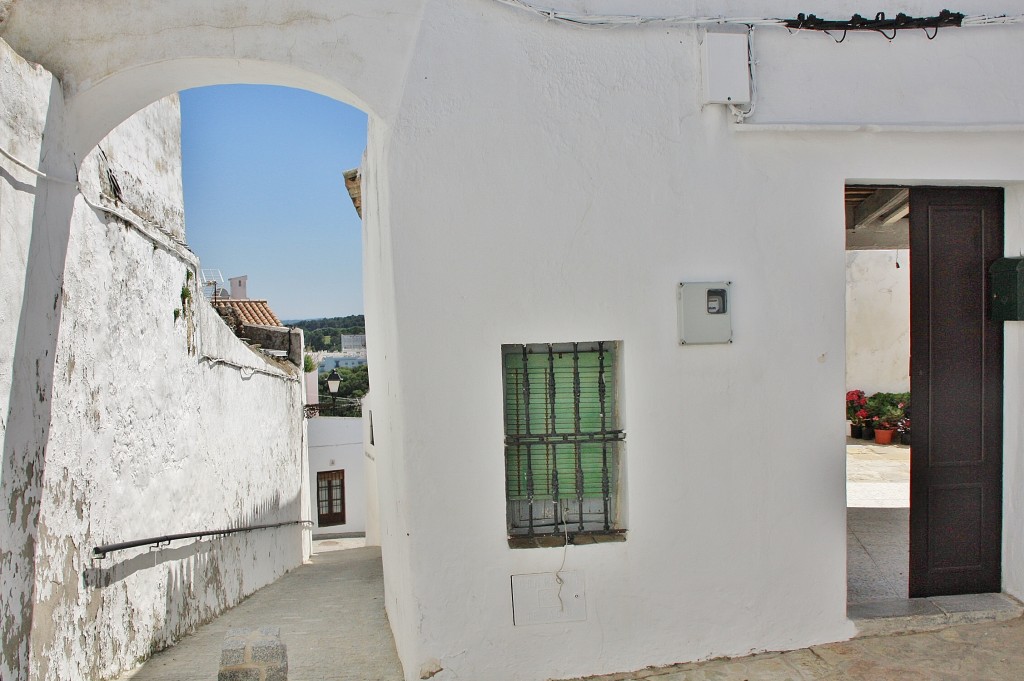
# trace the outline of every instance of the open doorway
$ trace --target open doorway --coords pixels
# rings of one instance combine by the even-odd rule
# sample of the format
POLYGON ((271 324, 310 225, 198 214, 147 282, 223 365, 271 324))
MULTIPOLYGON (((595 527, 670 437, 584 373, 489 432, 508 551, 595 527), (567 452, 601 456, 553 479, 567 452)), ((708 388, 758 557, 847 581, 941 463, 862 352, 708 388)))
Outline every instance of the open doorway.
POLYGON ((910 447, 902 441, 909 438, 910 344, 909 191, 904 187, 846 186, 846 313, 847 333, 846 381, 851 429, 847 439, 847 518, 848 604, 908 598, 910 485, 910 447), (888 445, 876 441, 871 427, 887 401, 903 405, 903 418, 896 423, 896 432, 888 445))
MULTIPOLYGON (((876 443, 848 445, 848 603, 999 591, 1001 587, 1002 413, 1002 325, 990 317, 988 269, 1003 252, 1003 190, 996 188, 847 186, 847 301, 848 389, 858 390, 848 382, 902 380, 902 371, 883 371, 906 360, 913 413, 909 457, 876 443), (889 333, 866 333, 860 328, 866 316, 893 327, 889 333), (865 494, 862 485, 890 486, 888 496, 878 486, 873 499, 865 494), (863 367, 863 357, 871 357, 873 373, 863 367), (909 343, 893 342, 906 330, 909 343), (900 263, 899 254, 909 247, 908 256, 900 263)), ((900 417, 881 407, 886 400, 866 398, 866 424, 889 426, 900 417)))

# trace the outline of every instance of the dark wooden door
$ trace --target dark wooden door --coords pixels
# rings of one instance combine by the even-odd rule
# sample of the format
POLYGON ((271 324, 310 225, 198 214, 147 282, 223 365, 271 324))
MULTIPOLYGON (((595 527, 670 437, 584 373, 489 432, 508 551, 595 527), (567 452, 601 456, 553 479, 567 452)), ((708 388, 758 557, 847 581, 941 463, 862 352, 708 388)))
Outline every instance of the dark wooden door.
POLYGON ((318 527, 333 525, 345 524, 345 499, 344 470, 317 472, 318 527))
POLYGON ((989 320, 989 265, 1003 254, 1003 190, 998 188, 919 188, 910 188, 911 284, 912 425, 909 595, 913 597, 1001 591, 1002 426, 1003 323, 989 320))

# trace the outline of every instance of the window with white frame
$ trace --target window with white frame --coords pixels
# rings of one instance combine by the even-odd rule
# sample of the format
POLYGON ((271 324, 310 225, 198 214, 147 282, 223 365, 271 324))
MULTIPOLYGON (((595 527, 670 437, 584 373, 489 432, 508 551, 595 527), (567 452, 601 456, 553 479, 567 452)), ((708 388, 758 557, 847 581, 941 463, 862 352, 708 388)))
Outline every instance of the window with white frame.
POLYGON ((617 406, 617 362, 619 343, 611 341, 502 346, 504 383, 507 522, 511 546, 557 545, 567 539, 573 543, 623 537, 624 528, 619 524, 622 491, 620 487, 621 446, 625 436, 619 425, 617 406), (520 541, 547 537, 552 541, 535 543, 520 541))

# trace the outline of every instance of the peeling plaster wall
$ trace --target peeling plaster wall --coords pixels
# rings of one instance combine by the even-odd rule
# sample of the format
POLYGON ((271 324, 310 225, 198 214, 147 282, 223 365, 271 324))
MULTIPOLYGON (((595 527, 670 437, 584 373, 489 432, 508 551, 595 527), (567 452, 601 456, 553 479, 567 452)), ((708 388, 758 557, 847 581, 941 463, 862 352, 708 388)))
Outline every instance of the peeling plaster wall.
MULTIPOLYGON (((184 235, 177 98, 154 103, 111 133, 80 165, 81 190, 94 201, 112 194, 112 177, 120 188, 123 209, 141 217, 149 236, 76 200, 63 275, 63 293, 55 304, 61 318, 52 386, 41 384, 39 398, 51 411, 44 468, 8 454, 9 434, 5 431, 4 493, 11 507, 2 526, 4 652, 0 676, 5 679, 105 679, 117 675, 297 565, 304 559, 303 532, 298 525, 176 544, 152 551, 147 546, 92 559, 93 546, 153 536, 308 518, 308 486, 304 466, 303 395, 296 368, 269 361, 238 340, 202 298, 192 275, 199 262, 176 241, 184 235), (26 524, 36 535, 30 560, 11 564, 8 557, 26 524), (22 483, 41 497, 41 502, 9 495, 18 475, 36 478, 22 483), (251 374, 213 360, 221 360, 275 374, 251 374)), ((39 210, 35 200, 46 185, 2 158, 0 174, 0 305, 0 389, 4 418, 21 407, 11 376, 23 287, 33 277, 26 246, 39 210)), ((0 146, 38 167, 41 132, 60 87, 47 72, 22 60, 0 43, 0 146)))
MULTIPOLYGON (((34 579, 34 561, 46 439, 49 425, 55 334, 60 315, 61 282, 73 191, 70 184, 43 180, 5 158, 0 161, 0 431, 3 443, 3 459, 0 468, 0 497, 3 509, 0 524, 0 679, 27 679, 34 579)), ((10 154, 56 178, 73 178, 74 170, 61 133, 67 120, 60 85, 47 71, 20 58, 6 43, 0 43, 0 145, 10 154)))
MULTIPOLYGON (((301 530, 293 526, 174 546, 153 552, 143 546, 96 562, 89 556, 94 545, 166 534, 295 520, 306 516, 301 506, 302 391, 292 372, 273 377, 257 373, 248 378, 236 368, 203 360, 203 356, 280 371, 241 343, 202 298, 192 275, 193 265, 165 252, 116 219, 99 219, 94 211, 79 205, 72 228, 54 391, 54 419, 48 447, 36 572, 36 610, 32 635, 33 679, 110 678, 302 562, 301 530), (191 298, 182 300, 183 286, 191 298)), ((123 124, 101 143, 132 209, 180 236, 182 230, 177 101, 162 100, 123 124)), ((96 153, 81 167, 86 193, 104 184, 105 168, 96 153)))
POLYGON ((876 392, 908 392, 910 388, 910 281, 909 250, 859 250, 847 251, 846 330, 846 390, 861 389, 870 394, 876 392), (901 262, 901 268, 896 268, 897 256, 901 262))

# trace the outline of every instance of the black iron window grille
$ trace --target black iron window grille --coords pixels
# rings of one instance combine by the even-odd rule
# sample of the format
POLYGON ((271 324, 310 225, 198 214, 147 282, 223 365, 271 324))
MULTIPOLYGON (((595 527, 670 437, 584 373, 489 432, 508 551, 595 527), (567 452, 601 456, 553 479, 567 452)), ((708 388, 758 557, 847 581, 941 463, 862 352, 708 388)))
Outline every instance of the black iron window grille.
POLYGON ((618 427, 616 359, 618 344, 612 341, 585 343, 502 345, 504 380, 506 489, 509 537, 550 535, 556 537, 621 532, 625 529, 619 524, 621 498, 620 475, 621 444, 626 434, 618 427))

